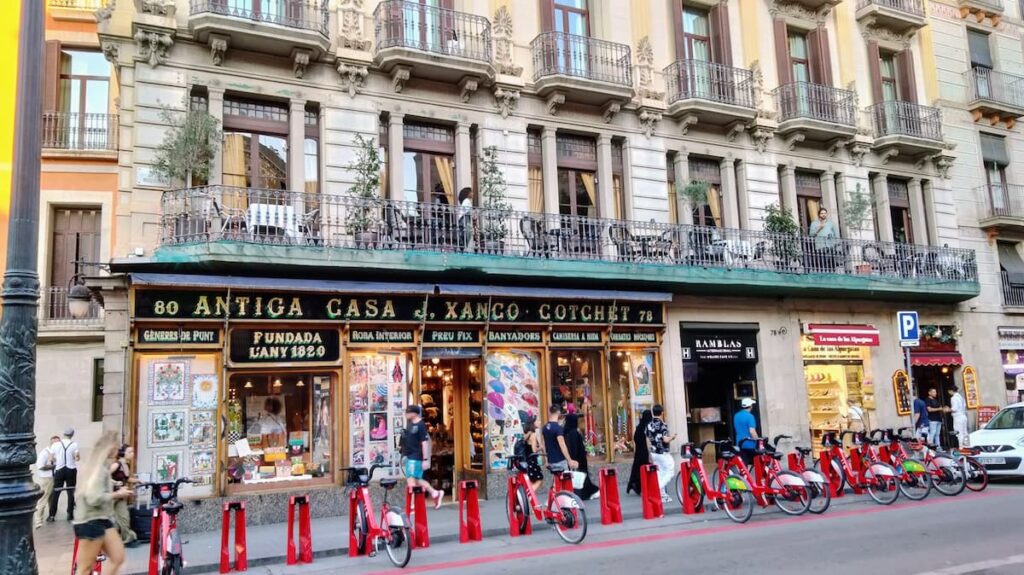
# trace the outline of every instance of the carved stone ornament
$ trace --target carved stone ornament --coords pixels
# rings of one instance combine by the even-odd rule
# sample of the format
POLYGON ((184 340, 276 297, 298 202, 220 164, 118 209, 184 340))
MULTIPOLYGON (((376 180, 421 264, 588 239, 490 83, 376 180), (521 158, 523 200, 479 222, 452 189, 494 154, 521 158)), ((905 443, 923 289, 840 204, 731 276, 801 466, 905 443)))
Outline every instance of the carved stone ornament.
POLYGON ((695 114, 687 114, 679 119, 677 123, 680 131, 680 134, 685 135, 687 134, 690 127, 697 124, 699 120, 698 116, 695 114))
POLYGON ((731 142, 735 142, 739 135, 746 131, 746 124, 742 121, 735 121, 728 125, 726 131, 726 135, 727 141, 731 142))
POLYGON ((403 91, 405 83, 410 77, 411 67, 405 66, 395 66, 391 74, 392 86, 394 93, 400 93, 403 91))
POLYGON ((783 141, 785 149, 789 151, 794 150, 797 144, 801 143, 805 140, 806 136, 803 132, 798 131, 791 134, 785 137, 783 141))
POLYGON ((871 148, 870 144, 866 142, 853 142, 849 148, 849 152, 853 165, 857 167, 863 167, 864 157, 867 155, 871 148))
POLYGON ((750 134, 755 148, 759 153, 765 153, 767 150, 769 142, 774 138, 774 130, 764 126, 754 126, 751 130, 750 134))
POLYGON ((166 16, 173 17, 176 12, 176 6, 173 0, 138 0, 138 5, 140 12, 151 14, 158 16, 166 16))
POLYGON ((97 22, 98 23, 106 21, 110 19, 116 7, 116 0, 109 0, 107 2, 94 12, 94 16, 97 22))
POLYGON ((950 170, 952 167, 955 159, 953 156, 945 154, 939 154, 934 160, 935 166, 939 174, 942 179, 950 179, 950 170))
POLYGON ((862 26, 862 37, 866 40, 874 40, 898 44, 905 49, 910 48, 913 42, 915 31, 912 30, 902 34, 885 27, 878 26, 871 23, 862 26))
POLYGON ((303 78, 311 57, 311 51, 309 50, 296 48, 292 50, 293 70, 295 77, 300 79, 303 78))
POLYGON ((752 75, 753 85, 754 108, 759 111, 762 110, 762 106, 764 102, 764 97, 765 93, 764 88, 764 75, 759 60, 753 60, 750 66, 750 70, 752 75))
POLYGON ((894 147, 888 147, 883 150, 879 151, 877 154, 881 161, 882 165, 887 165, 890 159, 899 155, 899 150, 894 147))
POLYGON ((140 27, 134 35, 134 39, 138 47, 138 54, 141 59, 148 62, 151 67, 154 67, 165 62, 169 52, 174 43, 172 35, 167 31, 157 29, 145 28, 140 27))
POLYGON ((637 93, 641 98, 659 100, 664 97, 664 93, 653 90, 654 66, 653 67, 654 60, 653 49, 649 37, 645 36, 639 41, 636 53, 637 59, 637 63, 636 67, 637 73, 637 93))
POLYGON ((638 118, 640 123, 641 129, 647 138, 651 137, 654 131, 655 124, 662 119, 662 114, 658 111, 645 108, 641 108, 638 113, 638 118))
POLYGON ((119 45, 115 42, 105 40, 101 42, 101 49, 104 56, 109 63, 116 65, 119 57, 119 45))
POLYGON ((546 109, 549 114, 556 115, 560 106, 565 103, 565 94, 558 91, 556 91, 549 94, 546 99, 546 109))
POLYGON ((469 102, 473 93, 477 91, 479 87, 479 78, 468 76, 462 79, 459 84, 461 101, 465 104, 469 102))
POLYGON ((769 11, 773 18, 782 17, 788 17, 821 25, 824 25, 833 7, 831 4, 824 4, 819 9, 815 10, 810 9, 799 3, 782 0, 769 1, 769 11))
POLYGON ((210 34, 209 39, 209 44, 211 52, 211 59, 214 66, 221 66, 230 42, 230 37, 218 34, 210 34))
POLYGON ((523 68, 515 65, 513 57, 514 50, 513 35, 513 21, 507 6, 500 6, 494 15, 492 29, 495 49, 494 56, 494 64, 499 74, 514 76, 520 76, 523 68))
POLYGON ((613 118, 621 109, 621 102, 613 101, 604 105, 601 111, 602 113, 602 118, 605 123, 610 123, 613 118))
POLYGON ((339 28, 341 44, 345 48, 360 51, 368 51, 371 46, 371 41, 364 38, 364 0, 340 0, 338 9, 339 17, 339 28))
POLYGON ((368 75, 368 70, 366 66, 350 64, 340 61, 338 63, 337 70, 340 76, 340 82, 342 86, 348 93, 351 97, 355 97, 368 75))
POLYGON ((494 88, 494 95, 497 108, 503 119, 507 118, 515 108, 520 97, 520 91, 515 89, 505 88, 499 86, 494 88))

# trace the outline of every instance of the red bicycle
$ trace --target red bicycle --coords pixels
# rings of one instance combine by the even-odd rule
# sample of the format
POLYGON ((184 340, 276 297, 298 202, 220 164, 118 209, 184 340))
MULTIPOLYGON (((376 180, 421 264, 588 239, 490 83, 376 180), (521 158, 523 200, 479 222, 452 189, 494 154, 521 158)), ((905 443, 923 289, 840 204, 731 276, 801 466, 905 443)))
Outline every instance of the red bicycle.
POLYGON ((933 488, 940 493, 947 496, 956 496, 965 490, 966 482, 965 471, 954 455, 935 451, 932 447, 912 437, 903 436, 902 433, 909 428, 899 428, 894 434, 891 429, 879 430, 889 447, 889 453, 894 465, 909 470, 915 470, 915 474, 926 477, 929 490, 933 488), (907 450, 906 445, 911 446, 911 450, 918 454, 917 458, 907 450))
MULTIPOLYGON (((752 517, 755 499, 747 482, 740 476, 729 471, 728 465, 737 455, 738 451, 729 440, 714 441, 709 439, 698 446, 694 443, 682 444, 681 453, 684 463, 688 463, 691 469, 690 476, 686 482, 689 497, 696 501, 694 508, 698 510, 703 507, 705 498, 709 499, 714 506, 714 510, 723 509, 732 520, 738 523, 744 523, 752 517), (716 446, 716 468, 714 481, 710 483, 702 459, 703 448, 712 444, 716 446)), ((677 498, 682 505, 684 501, 682 474, 680 470, 675 479, 675 488, 677 498)))
MULTIPOLYGON (((800 474, 808 485, 811 493, 811 504, 809 508, 809 513, 822 514, 829 508, 831 500, 831 491, 829 483, 821 473, 814 469, 808 469, 806 465, 806 459, 813 451, 810 447, 794 446, 794 453, 790 460, 790 470, 800 474)), ((772 440, 776 446, 781 439, 793 439, 786 435, 779 435, 772 440)))
POLYGON ((547 502, 545 506, 541 506, 526 471, 530 460, 539 458, 542 454, 535 453, 527 456, 509 456, 508 461, 508 469, 512 480, 507 493, 506 509, 510 519, 514 520, 518 524, 520 533, 524 533, 530 520, 529 513, 531 508, 537 520, 551 525, 562 540, 571 544, 577 544, 583 541, 587 533, 587 524, 586 511, 582 500, 570 490, 558 490, 560 484, 571 484, 571 474, 563 471, 560 476, 552 470, 552 485, 548 492, 547 502))
POLYGON ((151 553, 155 554, 157 562, 157 570, 160 575, 182 575, 184 564, 182 543, 177 528, 177 516, 184 507, 178 500, 178 490, 181 484, 194 482, 188 478, 180 478, 172 482, 156 482, 139 484, 139 488, 152 488, 152 500, 157 503, 154 513, 158 515, 159 523, 158 532, 151 534, 151 553))
MULTIPOLYGON (((728 469, 739 474, 751 487, 756 500, 763 507, 774 503, 780 510, 789 515, 802 515, 809 510, 811 499, 810 491, 807 484, 800 475, 792 471, 783 470, 779 462, 783 455, 763 439, 748 438, 741 440, 741 449, 748 442, 754 444, 753 478, 740 454, 735 454, 727 463, 728 469)), ((713 482, 718 482, 713 477, 713 482)))
POLYGON ((389 507, 388 494, 398 484, 398 480, 393 478, 383 479, 379 482, 384 491, 379 521, 373 514, 373 505, 369 489, 369 483, 375 471, 383 466, 373 465, 369 469, 352 467, 343 468, 339 470, 348 473, 346 484, 346 497, 352 497, 353 490, 358 501, 355 517, 350 519, 355 537, 357 551, 361 554, 367 551, 369 544, 368 556, 375 557, 379 548, 379 543, 383 543, 390 561, 398 568, 404 568, 411 560, 412 546, 409 521, 401 510, 389 507))
POLYGON ((876 460, 864 459, 861 448, 867 441, 863 433, 850 431, 843 431, 842 436, 849 434, 853 436, 854 447, 850 449, 851 454, 857 451, 860 461, 857 469, 854 469, 849 457, 843 452, 841 438, 834 432, 827 432, 823 435, 822 444, 825 449, 821 456, 830 458, 831 464, 828 474, 824 472, 821 460, 816 463, 817 469, 827 477, 832 488, 837 491, 843 489, 844 482, 852 487, 865 489, 875 502, 884 505, 889 505, 896 501, 900 493, 898 485, 899 481, 896 471, 889 465, 876 460))

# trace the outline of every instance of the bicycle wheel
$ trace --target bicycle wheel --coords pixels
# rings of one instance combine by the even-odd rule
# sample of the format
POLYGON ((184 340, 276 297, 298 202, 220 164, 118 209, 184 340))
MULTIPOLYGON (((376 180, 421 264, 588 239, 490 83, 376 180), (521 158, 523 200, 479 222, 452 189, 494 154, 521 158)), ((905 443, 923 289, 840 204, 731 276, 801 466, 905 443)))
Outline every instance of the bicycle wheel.
POLYGON ((925 499, 930 493, 932 486, 932 476, 921 463, 913 459, 909 459, 902 462, 898 470, 900 480, 899 484, 899 488, 902 494, 911 500, 918 501, 925 499))
MULTIPOLYGON (((687 485, 690 497, 695 501, 694 509, 697 513, 703 508, 704 500, 704 494, 698 474, 695 472, 691 471, 690 476, 690 480, 687 485)), ((674 480, 676 499, 681 506, 685 506, 683 498, 683 492, 682 477, 681 473, 677 473, 674 480)))
MULTIPOLYGON (((848 483, 848 479, 842 466, 836 459, 831 459, 831 472, 828 478, 829 483, 832 489, 836 492, 841 492, 848 483)), ((821 468, 821 461, 819 459, 814 461, 814 469, 824 476, 824 472, 821 468)))
POLYGON ((718 486, 719 491, 725 495, 721 506, 733 521, 739 523, 746 523, 752 515, 756 501, 749 487, 742 477, 735 475, 728 475, 718 486))
POLYGON ((521 485, 517 485, 515 491, 507 493, 507 497, 514 497, 511 507, 506 500, 506 513, 507 517, 510 521, 514 518, 510 515, 510 509, 519 528, 519 533, 524 533, 529 522, 529 516, 530 510, 527 495, 525 490, 521 485))
POLYGON ((773 475, 770 479, 768 486, 773 492, 774 503, 780 510, 789 515, 802 515, 808 511, 811 503, 811 494, 808 486, 801 476, 791 471, 785 470, 773 475))
POLYGON ((805 470, 802 474, 803 480, 808 484, 811 496, 811 500, 808 511, 814 514, 822 514, 829 508, 831 500, 831 490, 830 486, 823 476, 819 472, 812 470, 805 470))
POLYGON ((385 523, 383 527, 386 532, 384 544, 389 558, 398 569, 406 566, 410 560, 412 551, 412 543, 409 522, 401 512, 390 508, 384 518, 385 523))
POLYGON ((552 500, 548 511, 554 515, 554 527, 560 538, 567 543, 577 544, 583 541, 587 532, 587 524, 586 511, 582 500, 572 492, 566 491, 559 491, 552 500))
POLYGON ((369 533, 368 514, 361 502, 356 509, 356 515, 354 523, 354 534, 356 542, 356 547, 357 551, 360 555, 366 552, 368 532, 369 533))
POLYGON ((931 459, 925 466, 928 472, 932 477, 932 486, 940 493, 946 496, 954 496, 963 492, 966 487, 966 481, 964 469, 954 460, 950 458, 941 456, 931 459))
POLYGON ((966 488, 974 492, 979 492, 984 490, 988 484, 988 476, 986 468, 972 457, 966 457, 964 463, 966 479, 966 488))
POLYGON ((881 463, 871 463, 864 472, 862 479, 869 496, 877 503, 884 505, 889 505, 896 501, 900 494, 899 481, 896 471, 892 467, 887 464, 881 463))

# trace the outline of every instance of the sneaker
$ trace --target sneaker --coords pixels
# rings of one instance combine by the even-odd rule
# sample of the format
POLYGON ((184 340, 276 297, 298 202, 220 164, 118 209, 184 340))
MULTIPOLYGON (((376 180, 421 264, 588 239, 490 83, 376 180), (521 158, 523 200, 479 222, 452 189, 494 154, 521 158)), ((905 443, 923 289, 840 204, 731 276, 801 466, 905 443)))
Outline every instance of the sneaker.
POLYGON ((46 520, 47 523, 51 523, 55 522, 55 517, 47 517, 46 520))
POLYGON ((588 499, 592 500, 596 500, 600 498, 600 492, 596 492, 588 499))
POLYGON ((438 490, 435 494, 434 498, 435 502, 434 506, 435 510, 439 509, 441 507, 444 495, 444 490, 438 490))

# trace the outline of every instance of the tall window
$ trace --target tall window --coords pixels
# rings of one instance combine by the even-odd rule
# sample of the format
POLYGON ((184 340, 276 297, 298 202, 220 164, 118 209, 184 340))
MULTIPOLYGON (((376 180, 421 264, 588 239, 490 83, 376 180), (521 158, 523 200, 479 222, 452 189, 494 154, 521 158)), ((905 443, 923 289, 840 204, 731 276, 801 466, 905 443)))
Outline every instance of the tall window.
POLYGON ((586 76, 592 64, 588 44, 584 41, 580 41, 577 37, 590 37, 590 15, 588 5, 588 0, 553 0, 553 11, 550 29, 567 35, 563 37, 551 40, 557 43, 552 47, 557 63, 557 69, 563 73, 579 76, 586 76))
POLYGON ((720 161, 716 159, 696 157, 691 155, 688 160, 690 182, 702 182, 708 184, 707 201, 704 205, 691 206, 693 214, 693 223, 697 225, 718 227, 722 226, 721 210, 722 202, 720 161))
POLYGON ((914 243, 911 221, 909 190, 908 181, 889 178, 887 184, 890 203, 890 215, 894 241, 898 243, 909 244, 914 243))
POLYGON ((666 154, 667 193, 669 218, 669 224, 680 224, 680 220, 678 210, 678 203, 679 199, 676 188, 675 169, 675 158, 674 154, 666 154))
POLYGON ((809 230, 810 224, 816 219, 821 205, 822 193, 819 173, 797 170, 795 176, 799 221, 802 231, 806 234, 809 230))
POLYGON ((92 383, 92 422, 99 422, 103 420, 104 376, 104 358, 93 358, 92 383))
POLYGON ((554 0, 554 30, 560 32, 581 36, 589 36, 590 32, 588 0, 554 0))
POLYGON ((404 200, 412 202, 436 203, 452 206, 458 205, 454 180, 455 168, 455 140, 454 131, 451 127, 411 122, 406 122, 403 127, 404 145, 403 165, 404 177, 404 200))
POLYGON ((59 110, 64 112, 84 114, 90 113, 103 114, 108 113, 110 64, 106 60, 102 53, 91 51, 63 49, 60 56, 60 75, 59 110))
MULTIPOLYGON (((50 280, 51 292, 66 290, 73 276, 80 271, 82 262, 100 263, 101 233, 101 210, 97 208, 78 208, 60 207, 53 210, 50 244, 50 280)), ((52 319, 69 317, 65 301, 59 297, 51 297, 47 305, 47 317, 52 319)))
POLYGON ((309 104, 306 108, 304 118, 305 133, 304 138, 304 156, 305 192, 311 194, 318 194, 320 189, 319 174, 319 147, 320 129, 319 123, 320 109, 315 105, 309 104))
POLYGON ((1006 148, 1004 138, 996 135, 983 133, 979 134, 986 181, 991 195, 992 206, 994 210, 1006 209, 1009 205, 1006 172, 1006 168, 1009 164, 1009 159, 1006 148))
POLYGON ((810 58, 807 35, 799 31, 791 30, 788 33, 788 42, 792 81, 797 82, 811 82, 810 63, 810 58))
POLYGON ((532 128, 527 131, 528 188, 529 212, 540 213, 544 212, 543 165, 541 130, 532 128))
POLYGON ((612 142, 612 173, 614 212, 612 215, 616 219, 625 219, 626 215, 625 196, 623 185, 624 163, 624 156, 623 143, 620 139, 612 142))
POLYGON ((379 119, 378 138, 377 142, 379 155, 381 159, 380 174, 380 196, 383 198, 390 198, 387 177, 388 173, 389 151, 389 119, 382 114, 379 119))
POLYGON ((224 101, 223 181, 225 185, 252 188, 261 188, 273 190, 286 190, 288 183, 288 107, 285 103, 254 101, 231 98, 224 101))
POLYGON ((688 6, 683 6, 683 51, 685 59, 702 61, 706 62, 711 61, 711 44, 708 12, 688 6))
POLYGON ((596 187, 597 157, 595 140, 590 137, 573 135, 559 134, 557 138, 559 211, 563 215, 597 217, 597 198, 596 187))
POLYGON ((900 99, 899 96, 897 72, 897 68, 894 55, 890 53, 885 53, 880 56, 880 71, 883 101, 895 101, 900 99))

